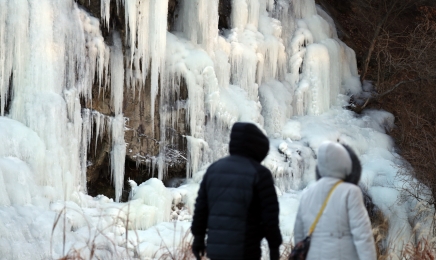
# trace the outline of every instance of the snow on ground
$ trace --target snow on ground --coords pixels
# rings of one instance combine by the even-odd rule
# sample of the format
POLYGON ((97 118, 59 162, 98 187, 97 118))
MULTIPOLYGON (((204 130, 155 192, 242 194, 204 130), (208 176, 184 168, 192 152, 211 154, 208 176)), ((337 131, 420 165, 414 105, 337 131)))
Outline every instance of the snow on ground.
MULTIPOLYGON (((178 249, 190 242, 191 236, 189 232, 196 195, 204 170, 177 188, 165 188, 162 182, 155 178, 139 185, 132 183, 131 200, 126 203, 117 203, 105 196, 91 197, 77 192, 71 201, 58 201, 50 204, 50 208, 32 205, 0 207, 1 220, 0 233, 4 234, 0 240, 0 251, 11 258, 30 259, 37 254, 39 259, 51 256, 56 258, 68 254, 80 253, 83 257, 89 257, 94 246, 94 254, 104 257, 113 257, 131 259, 157 258, 168 253, 176 254, 178 249), (17 250, 22 246, 27 250, 17 250), (10 227, 16 229, 12 233, 10 227), (55 222, 57 227, 52 230, 55 222)), ((389 234, 404 235, 404 240, 408 240, 412 227, 405 222, 414 210, 414 203, 398 201, 399 189, 403 184, 394 178, 401 161, 395 153, 392 140, 385 132, 386 128, 392 127, 392 115, 382 111, 369 111, 358 117, 352 112, 336 107, 321 115, 292 117, 283 131, 287 134, 282 138, 271 139, 271 150, 264 164, 272 170, 277 179, 277 190, 280 206, 280 228, 286 242, 292 238, 293 226, 301 192, 315 181, 314 169, 316 162, 315 156, 318 146, 325 140, 337 141, 350 145, 360 157, 363 167, 361 184, 372 197, 375 203, 390 220, 389 234), (292 171, 285 174, 284 169, 292 171)))

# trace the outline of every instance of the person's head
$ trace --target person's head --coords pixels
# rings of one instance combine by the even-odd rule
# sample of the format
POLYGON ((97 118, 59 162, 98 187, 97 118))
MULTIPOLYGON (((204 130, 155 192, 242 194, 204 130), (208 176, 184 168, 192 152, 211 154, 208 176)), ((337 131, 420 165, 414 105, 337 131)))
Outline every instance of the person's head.
POLYGON ((269 149, 269 141, 268 139, 257 126, 251 123, 244 123, 238 122, 233 125, 230 136, 229 151, 231 155, 240 155, 248 157, 260 162, 265 158, 268 153, 269 149))
POLYGON ((318 164, 316 168, 316 175, 317 179, 324 177, 333 177, 341 179, 347 182, 352 183, 357 185, 360 179, 362 170, 360 162, 357 156, 351 148, 345 145, 339 143, 329 142, 325 142, 318 148, 318 164))

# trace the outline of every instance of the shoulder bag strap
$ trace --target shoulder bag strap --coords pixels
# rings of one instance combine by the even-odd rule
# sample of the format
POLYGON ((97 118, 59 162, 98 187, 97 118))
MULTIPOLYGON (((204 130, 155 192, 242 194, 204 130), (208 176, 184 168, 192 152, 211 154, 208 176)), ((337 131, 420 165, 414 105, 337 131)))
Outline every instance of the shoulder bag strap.
POLYGON ((309 231, 308 236, 311 236, 325 208, 329 199, 332 194, 334 190, 339 184, 343 182, 342 180, 339 180, 331 189, 326 198, 319 212, 318 213, 316 218, 311 226, 309 231))

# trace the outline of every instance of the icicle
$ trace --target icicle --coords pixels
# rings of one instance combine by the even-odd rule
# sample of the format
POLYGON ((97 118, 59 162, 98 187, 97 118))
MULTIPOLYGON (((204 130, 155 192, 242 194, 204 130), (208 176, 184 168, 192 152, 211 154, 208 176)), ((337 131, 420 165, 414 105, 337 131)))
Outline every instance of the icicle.
POLYGON ((328 50, 324 45, 318 44, 312 44, 307 47, 306 54, 304 59, 303 74, 303 78, 307 80, 310 85, 312 99, 305 105, 307 106, 308 114, 314 114, 316 115, 327 111, 330 106, 330 98, 329 89, 330 77, 329 79, 330 71, 330 60, 328 50))
POLYGON ((86 75, 83 75, 84 79, 83 84, 79 86, 79 91, 82 96, 88 101, 92 99, 92 88, 90 88, 94 83, 94 79, 97 78, 97 82, 99 86, 99 95, 100 93, 103 82, 107 78, 107 74, 109 62, 109 50, 105 44, 104 39, 99 28, 100 28, 100 23, 98 19, 91 17, 81 10, 79 15, 81 20, 82 26, 85 33, 85 38, 87 50, 89 58, 87 61, 86 68, 87 68, 86 75))
POLYGON ((121 113, 113 118, 111 123, 112 129, 112 140, 111 163, 111 172, 112 178, 115 188, 115 201, 119 202, 121 197, 124 183, 124 172, 126 152, 126 145, 124 139, 124 127, 125 123, 124 118, 121 113))
POLYGON ((296 18, 299 19, 306 17, 309 17, 316 14, 316 8, 315 1, 299 0, 293 0, 292 2, 294 13, 296 18))
POLYGON ((81 146, 80 157, 81 173, 80 184, 85 190, 86 188, 86 177, 87 159, 87 155, 91 140, 92 126, 91 122, 92 120, 91 115, 91 111, 88 109, 83 109, 82 116, 82 137, 81 146))
POLYGON ((211 55, 213 55, 214 47, 216 45, 218 37, 218 0, 194 0, 190 1, 182 1, 178 20, 176 24, 178 31, 184 32, 187 38, 196 44, 201 44, 206 51, 211 55))
POLYGON ((147 77, 150 73, 151 81, 151 124, 154 125, 155 103, 159 88, 159 83, 164 84, 164 69, 167 23, 168 0, 152 0, 148 1, 130 0, 124 0, 126 27, 126 33, 127 41, 130 46, 130 60, 129 69, 127 72, 127 82, 134 85, 136 82, 135 72, 131 69, 139 70, 139 61, 142 61, 142 83, 140 89, 144 85, 147 77), (148 66, 151 62, 151 67, 148 66))
POLYGON ((259 0, 249 0, 248 3, 248 24, 250 24, 254 26, 256 28, 258 28, 260 11, 260 4, 259 0))
POLYGON ((155 105, 155 100, 158 93, 159 81, 160 79, 160 84, 165 85, 165 81, 164 76, 166 43, 167 23, 168 0, 153 0, 151 4, 151 10, 153 10, 150 15, 151 20, 150 25, 150 42, 151 64, 151 124, 154 125, 155 105))
POLYGON ((308 93, 309 89, 309 83, 308 81, 303 79, 299 83, 298 87, 295 93, 296 97, 296 115, 302 116, 307 114, 307 108, 305 104, 309 102, 309 97, 308 97, 310 93, 308 93))
POLYGON ((133 61, 134 54, 135 54, 133 50, 134 50, 136 44, 137 26, 137 4, 138 0, 123 0, 124 2, 125 12, 125 16, 126 38, 131 47, 131 56, 130 60, 133 61))
POLYGON ((113 35, 114 46, 111 49, 111 98, 114 109, 114 115, 118 115, 122 113, 123 94, 124 86, 124 70, 123 55, 121 38, 116 31, 113 35))
POLYGON ((150 1, 141 1, 138 10, 140 13, 137 23, 138 23, 138 31, 140 32, 138 35, 138 41, 137 45, 138 45, 137 55, 135 58, 135 67, 136 71, 139 71, 139 60, 141 60, 142 75, 141 77, 140 86, 142 87, 145 83, 147 76, 149 68, 151 54, 150 53, 150 41, 149 43, 150 35, 150 15, 149 17, 150 9, 150 1))
MULTIPOLYGON (((0 3, 0 61, 6 61, 6 50, 10 47, 6 45, 7 22, 6 21, 7 16, 6 14, 8 10, 7 4, 6 0, 1 0, 0 3)), ((11 74, 10 68, 7 68, 7 64, 0 64, 0 115, 4 117, 4 110, 7 104, 7 98, 9 90, 9 84, 10 72, 11 74)))
POLYGON ((276 78, 283 79, 286 69, 286 56, 285 47, 281 39, 282 33, 282 28, 280 22, 278 20, 262 15, 259 22, 259 31, 264 35, 264 39, 261 45, 261 49, 263 65, 262 72, 258 75, 263 80, 258 80, 258 85, 268 80, 276 78))
POLYGON ((218 47, 215 53, 215 67, 214 69, 216 73, 218 80, 218 84, 224 88, 226 88, 229 86, 230 78, 231 67, 229 61, 229 56, 231 53, 231 44, 227 42, 224 38, 220 36, 218 40, 218 47))
POLYGON ((126 145, 124 139, 124 130, 125 122, 122 113, 122 108, 124 84, 124 68, 122 46, 121 38, 116 31, 113 36, 114 45, 111 50, 111 97, 114 108, 115 117, 112 120, 112 140, 111 163, 111 172, 113 181, 115 188, 115 200, 119 202, 122 192, 124 181, 124 173, 126 150, 126 145))
POLYGON ((267 1, 266 5, 267 3, 266 9, 270 12, 272 12, 274 9, 275 0, 267 0, 267 1))
MULTIPOLYGON (((291 3, 288 1, 283 0, 279 0, 278 2, 277 0, 277 7, 275 13, 278 20, 280 20, 282 27, 282 34, 281 39, 283 39, 283 43, 286 49, 286 56, 289 61, 291 54, 290 52, 291 48, 290 42, 294 33, 296 28, 295 24, 296 22, 294 16, 292 12, 291 3)), ((288 72, 290 72, 288 66, 287 71, 288 72)))
POLYGON ((28 36, 29 28, 27 22, 30 17, 28 3, 25 1, 6 1, 2 0, 0 4, 0 60, 3 64, 0 65, 0 94, 1 98, 0 111, 2 117, 5 113, 5 108, 7 104, 7 100, 11 86, 9 84, 11 79, 13 85, 21 85, 25 75, 26 58, 30 50, 29 47, 29 40, 28 36))
MULTIPOLYGON (((230 58, 232 69, 231 74, 232 84, 239 85, 248 93, 248 97, 252 100, 257 100, 258 94, 258 85, 255 83, 256 79, 257 63, 259 59, 255 48, 251 49, 246 45, 241 44, 237 43, 232 43, 232 54, 230 58)), ((243 32, 252 37, 254 33, 249 31, 243 32)))
POLYGON ((110 137, 112 132, 111 118, 106 116, 102 114, 100 114, 101 119, 100 132, 100 138, 102 141, 103 135, 103 133, 107 133, 110 137))
POLYGON ((269 133, 276 136, 281 136, 282 128, 293 114, 292 100, 293 92, 291 92, 292 88, 285 82, 285 84, 275 80, 269 80, 268 83, 264 83, 259 89, 260 102, 262 103, 262 114, 265 119, 265 130, 269 133))
POLYGON ((342 65, 342 84, 341 93, 344 94, 348 93, 351 94, 356 94, 361 92, 362 88, 359 77, 357 68, 357 64, 355 52, 344 43, 340 42, 341 47, 341 51, 340 58, 342 65))
POLYGON ((329 86, 329 92, 328 90, 330 96, 329 105, 334 105, 340 92, 342 85, 342 77, 341 73, 342 69, 342 63, 340 59, 341 57, 341 51, 340 46, 338 42, 332 39, 328 39, 322 42, 327 48, 329 53, 330 63, 329 67, 330 71, 329 78, 330 79, 329 86))
POLYGON ((100 118, 100 113, 93 111, 92 116, 93 114, 93 120, 95 124, 95 143, 94 154, 96 154, 100 132, 100 126, 101 122, 100 118))
POLYGON ((109 30, 110 12, 110 4, 111 0, 101 0, 101 18, 104 22, 104 24, 108 29, 109 30))
POLYGON ((217 43, 218 37, 218 21, 219 23, 218 9, 219 1, 217 0, 213 1, 209 1, 203 0, 201 3, 199 10, 200 10, 199 20, 202 25, 202 30, 201 38, 207 52, 213 57, 213 51, 217 43))
POLYGON ((64 90, 64 98, 66 101, 67 105, 68 117, 70 121, 74 122, 74 117, 76 110, 76 101, 77 93, 76 89, 72 89, 70 90, 64 90))
POLYGON ((109 120, 108 117, 103 114, 102 114, 97 111, 92 111, 92 121, 94 122, 95 128, 95 145, 94 152, 95 154, 98 146, 98 142, 99 140, 101 141, 103 140, 103 136, 106 132, 107 135, 110 135, 110 129, 105 129, 106 125, 108 125, 107 121, 109 120))
POLYGON ((195 138, 191 136, 186 136, 188 145, 188 150, 190 151, 189 156, 189 161, 188 159, 189 164, 187 166, 187 178, 191 177, 192 173, 196 173, 199 169, 199 166, 203 158, 204 150, 209 148, 208 147, 208 143, 206 142, 202 139, 195 138))
MULTIPOLYGON (((242 32, 245 28, 246 25, 248 21, 248 6, 246 2, 246 0, 233 0, 232 7, 232 12, 231 17, 232 27, 238 29, 238 31, 242 32)), ((253 6, 252 11, 256 11, 253 4, 253 6)), ((253 17, 254 20, 257 17, 253 17)), ((252 0, 255 1, 257 0, 252 0)))

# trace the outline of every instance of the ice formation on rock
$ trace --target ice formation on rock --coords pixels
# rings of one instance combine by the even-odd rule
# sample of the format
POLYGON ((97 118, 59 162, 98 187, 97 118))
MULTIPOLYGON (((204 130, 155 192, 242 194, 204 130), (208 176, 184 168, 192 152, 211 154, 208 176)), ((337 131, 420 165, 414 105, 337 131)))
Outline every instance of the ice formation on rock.
MULTIPOLYGON (((400 231, 407 236, 411 231, 410 225, 401 230, 401 219, 409 217, 415 202, 408 202, 392 208, 401 183, 393 180, 401 162, 394 154, 392 141, 384 132, 384 125, 393 123, 390 114, 369 111, 359 119, 341 108, 351 96, 361 91, 354 51, 338 39, 333 19, 311 0, 232 0, 231 29, 218 30, 218 0, 181 0, 173 31, 167 32, 168 0, 100 0, 101 22, 79 8, 74 0, 0 0, 0 137, 4 149, 0 149, 0 215, 16 226, 23 219, 19 232, 0 240, 0 252, 13 258, 32 259, 32 255, 12 250, 14 240, 20 240, 28 252, 36 252, 39 258, 62 257, 70 250, 89 253, 88 237, 94 237, 100 248, 108 248, 119 258, 128 256, 151 257, 159 250, 160 241, 149 227, 156 225, 158 231, 165 232, 163 240, 167 241, 172 232, 182 232, 179 227, 170 227, 170 217, 179 221, 189 220, 199 182, 206 166, 228 153, 229 132, 235 121, 250 121, 262 128, 271 140, 271 151, 264 163, 274 175, 281 202, 281 227, 285 237, 292 234, 292 220, 300 190, 312 183, 318 145, 326 139, 347 143, 361 156, 364 168, 363 184, 379 208, 391 218, 391 234, 400 231), (125 92, 144 89, 147 80, 151 81, 151 123, 154 127, 154 115, 159 114, 159 155, 151 160, 152 167, 158 167, 158 178, 136 186, 127 203, 119 203, 123 190, 126 150, 123 105, 125 92), (96 140, 109 136, 111 144, 110 161, 116 202, 104 196, 93 198, 86 195, 86 175, 88 150, 95 152, 99 147, 89 147, 93 133, 96 140), (163 185, 172 139, 168 133, 176 128, 182 114, 186 115, 187 169, 188 184, 169 192, 163 185), (98 88, 97 95, 110 94, 111 115, 106 115, 82 105, 92 103, 93 87, 98 88), (111 5, 116 5, 117 14, 124 10, 125 34, 121 35, 110 28, 111 5), (48 250, 51 237, 61 241, 62 230, 67 233, 67 245, 55 244, 52 251, 48 250), (66 220, 52 231, 53 211, 66 220), (181 202, 187 206, 186 210, 169 210, 181 202), (110 47, 101 34, 103 30, 109 31, 110 47), (41 216, 33 222, 31 216, 35 211, 41 216), (187 99, 180 96, 183 88, 187 89, 187 99), (390 180, 394 187, 384 187, 390 180)), ((10 233, 0 222, 0 232, 10 233)), ((98 251, 99 256, 108 258, 107 252, 98 251)))

